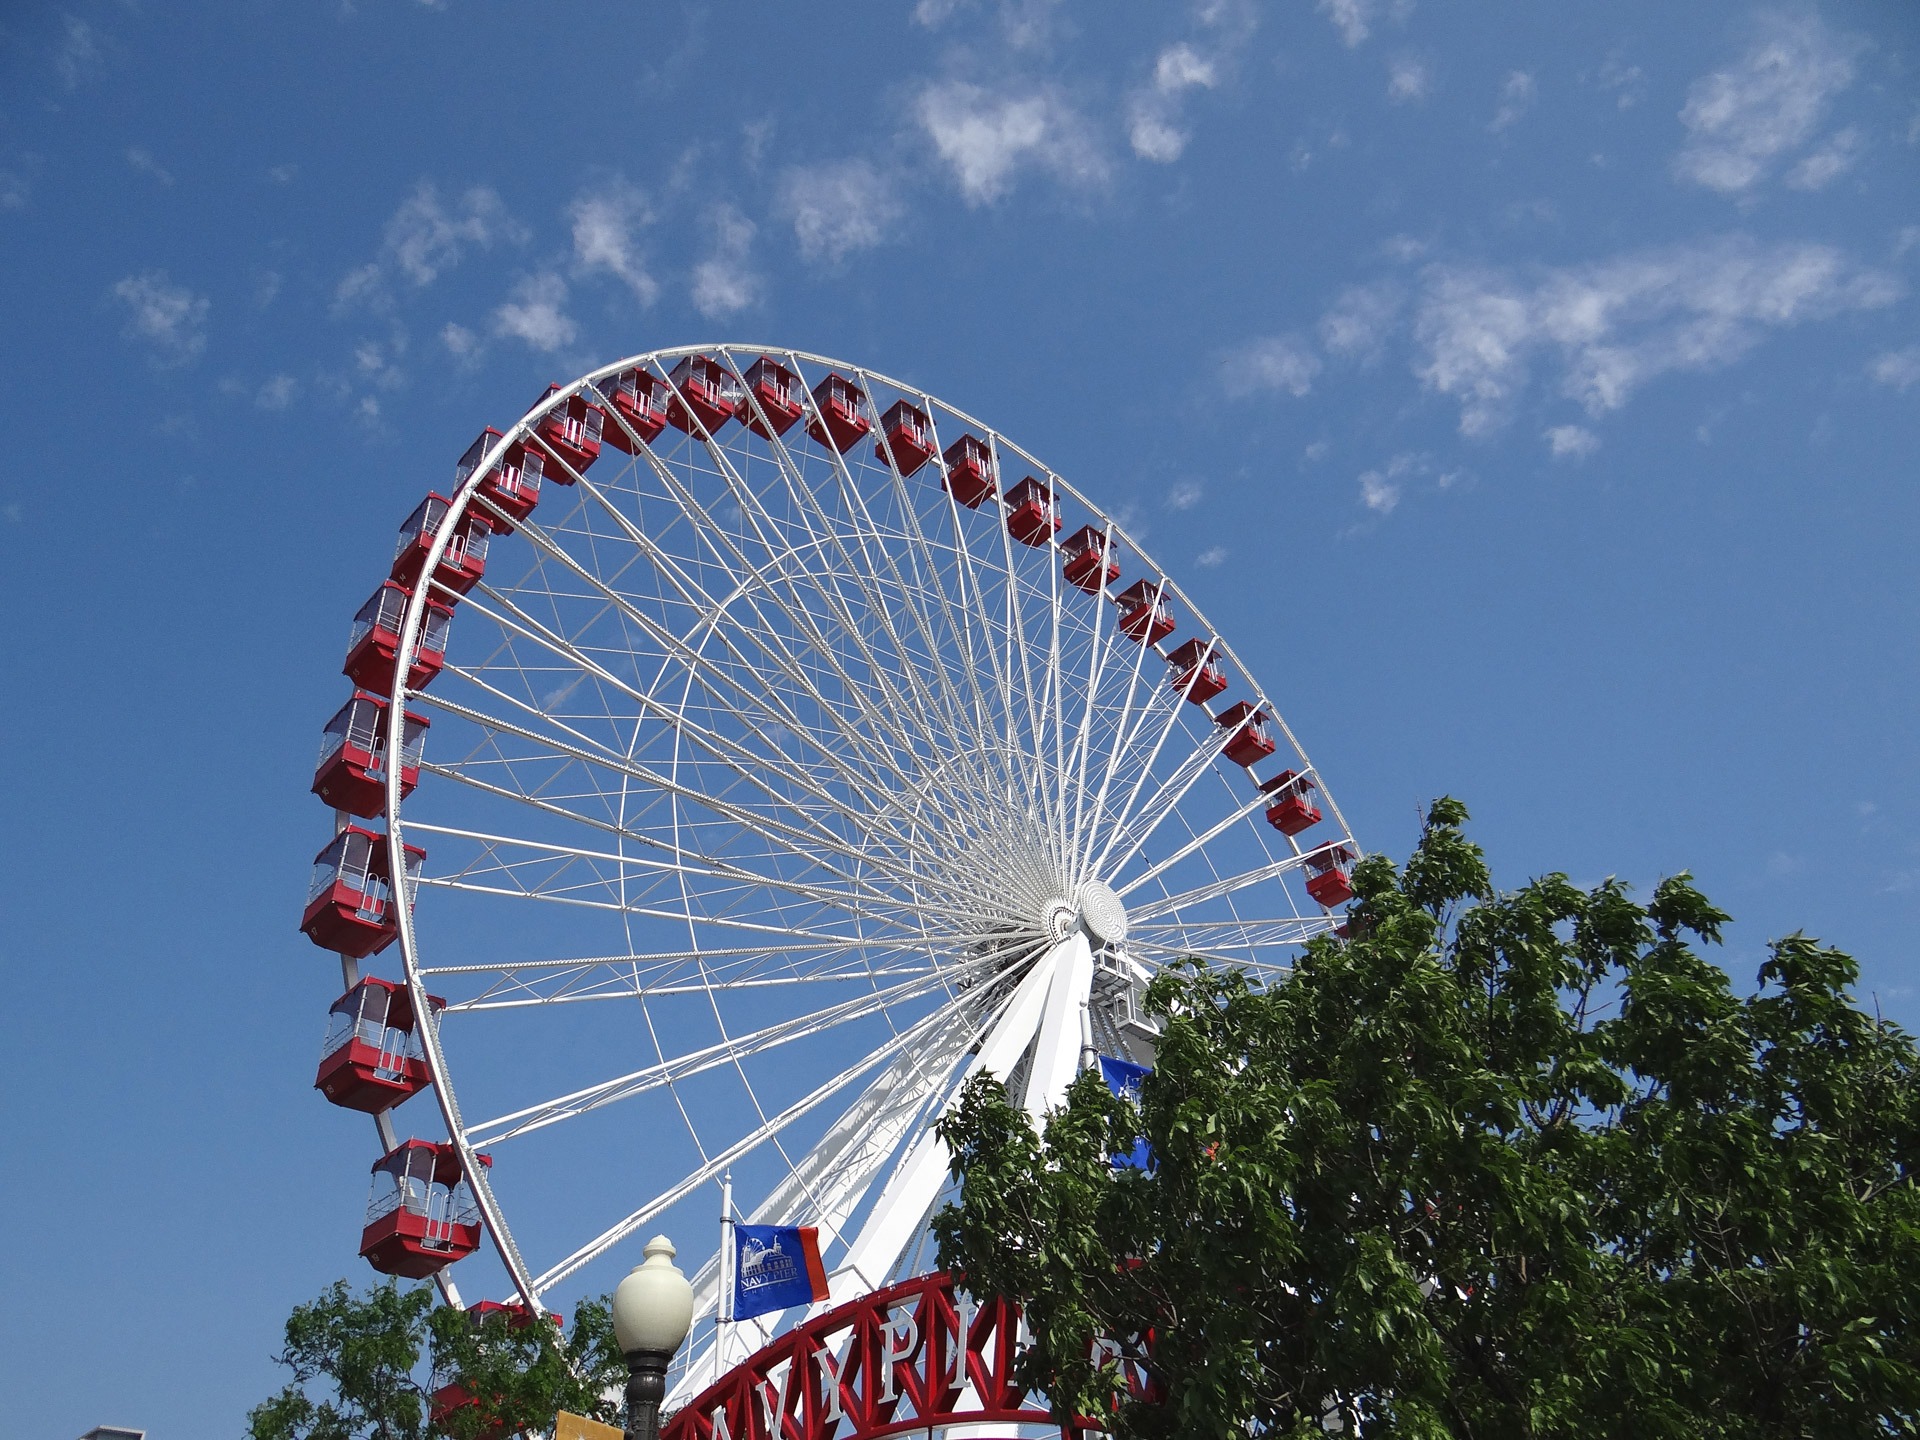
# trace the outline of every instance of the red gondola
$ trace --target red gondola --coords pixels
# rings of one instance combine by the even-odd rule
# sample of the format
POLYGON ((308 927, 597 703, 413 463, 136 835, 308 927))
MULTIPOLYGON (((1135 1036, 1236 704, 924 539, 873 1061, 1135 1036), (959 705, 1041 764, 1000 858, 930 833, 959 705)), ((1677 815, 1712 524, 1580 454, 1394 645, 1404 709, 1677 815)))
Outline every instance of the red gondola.
POLYGON ((628 432, 628 427, 648 446, 656 440, 667 424, 666 385, 648 371, 629 368, 595 383, 612 409, 602 427, 602 441, 630 454, 638 451, 635 442, 628 432))
POLYGON ((1349 867, 1354 857, 1351 849, 1335 841, 1305 856, 1304 863, 1307 872, 1306 889, 1316 902, 1326 907, 1342 904, 1352 897, 1349 867))
POLYGON ((796 374, 770 357, 763 356, 746 371, 746 398, 736 407, 740 420, 752 432, 769 439, 784 435, 804 412, 796 374))
POLYGON ((895 401, 882 418, 882 439, 875 444, 875 457, 885 460, 890 452, 894 463, 902 476, 911 476, 931 458, 934 452, 931 424, 926 413, 906 400, 895 401))
MULTIPOLYGON (((597 460, 602 444, 604 420, 602 411, 588 401, 584 394, 577 393, 549 412, 534 427, 534 434, 574 471, 582 473, 597 460)), ((572 484, 572 478, 563 467, 555 467, 548 477, 561 484, 572 484)), ((536 402, 536 407, 557 393, 561 387, 550 384, 536 402)))
POLYGON ((1245 766, 1250 766, 1273 754, 1276 748, 1265 712, 1256 708, 1249 702, 1241 701, 1227 708, 1217 718, 1217 724, 1231 732, 1222 752, 1230 761, 1245 766))
POLYGON ((973 509, 996 492, 995 466, 989 445, 974 435, 964 434, 946 449, 942 457, 945 468, 944 486, 960 504, 973 509))
POLYGON ((1312 779, 1289 769, 1260 785, 1261 790, 1273 798, 1266 812, 1266 819, 1276 829, 1287 835, 1295 835, 1320 822, 1323 814, 1308 798, 1317 787, 1312 779))
MULTIPOLYGON (((359 688, 383 693, 392 688, 403 614, 412 591, 389 580, 358 610, 350 631, 349 648, 342 670, 359 688)), ((425 687, 443 667, 452 606, 436 598, 429 598, 417 640, 407 668, 406 687, 416 690, 425 687)))
MULTIPOLYGON (((431 1083, 410 993, 403 985, 370 976, 358 982, 332 1005, 315 1085, 332 1104, 376 1115, 410 1098, 431 1083)), ((429 996, 429 1003, 437 1010, 444 1006, 444 1000, 429 996)))
POLYGON ((683 358, 668 375, 674 391, 668 396, 667 421, 674 427, 692 433, 696 421, 703 432, 710 435, 722 427, 734 415, 741 396, 740 384, 725 366, 707 356, 693 355, 683 358))
POLYGON ((808 422, 807 433, 818 443, 826 445, 843 454, 869 432, 870 424, 861 409, 862 393, 853 382, 835 372, 830 372, 813 388, 812 395, 819 413, 818 418, 808 422))
POLYGON ((1119 578, 1120 566, 1111 554, 1107 534, 1090 525, 1082 528, 1060 546, 1064 557, 1063 576, 1070 583, 1090 594, 1096 594, 1119 578))
MULTIPOLYGON (((473 510, 460 520, 433 572, 433 581, 451 591, 464 595, 483 577, 492 528, 481 514, 473 510)), ((425 564, 426 556, 447 515, 451 502, 437 493, 431 493, 411 512, 399 531, 394 560, 390 572, 392 579, 405 586, 414 586, 425 564)))
MULTIPOLYGON (((407 1140, 376 1162, 371 1169, 374 1176, 360 1252, 378 1272, 409 1278, 427 1278, 477 1249, 482 1235, 478 1207, 464 1179, 457 1150, 451 1144, 407 1140)), ((490 1156, 479 1155, 481 1164, 490 1165, 490 1156)))
POLYGON ((1184 643, 1168 656, 1173 687, 1188 700, 1203 705, 1224 691, 1228 683, 1225 671, 1213 642, 1195 638, 1184 643))
POLYGON ((1055 498, 1049 487, 1030 475, 1012 489, 1007 496, 1007 527, 1013 537, 1026 545, 1037 547, 1049 543, 1063 526, 1055 498))
MULTIPOLYGON (((385 796, 388 701, 365 691, 357 691, 326 725, 311 791, 330 806, 369 819, 381 813, 385 796)), ((411 711, 406 713, 400 773, 402 797, 410 793, 417 783, 425 736, 431 722, 424 716, 411 711)))
POLYGON ((1165 597, 1162 583, 1143 579, 1113 598, 1121 613, 1117 628, 1131 639, 1150 645, 1157 644, 1176 629, 1170 606, 1165 597))
MULTIPOLYGON (((388 836, 350 823, 315 858, 307 901, 300 928, 318 947, 359 959, 381 951, 396 938, 397 927, 388 836)), ((404 847, 408 880, 418 875, 425 851, 410 845, 404 847)))
MULTIPOLYGON (((501 459, 483 478, 478 488, 478 496, 496 508, 498 515, 488 514, 489 523, 496 532, 509 533, 537 504, 545 466, 545 456, 517 441, 508 447, 501 459)), ((456 486, 464 484, 490 448, 503 438, 498 430, 488 427, 467 450, 456 467, 456 486)))

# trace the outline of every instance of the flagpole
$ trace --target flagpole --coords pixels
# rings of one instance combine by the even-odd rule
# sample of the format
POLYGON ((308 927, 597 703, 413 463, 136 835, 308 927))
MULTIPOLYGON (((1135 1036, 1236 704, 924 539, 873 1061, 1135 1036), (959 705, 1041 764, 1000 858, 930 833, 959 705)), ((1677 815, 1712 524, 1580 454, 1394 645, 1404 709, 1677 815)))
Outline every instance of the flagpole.
POLYGON ((718 1360, 715 1370, 716 1376, 725 1372, 731 1364, 726 1349, 734 1316, 735 1283, 734 1268, 736 1247, 733 1243, 733 1210, 731 1173, 729 1168, 722 1175, 720 1273, 721 1286, 717 1315, 716 1347, 718 1360))

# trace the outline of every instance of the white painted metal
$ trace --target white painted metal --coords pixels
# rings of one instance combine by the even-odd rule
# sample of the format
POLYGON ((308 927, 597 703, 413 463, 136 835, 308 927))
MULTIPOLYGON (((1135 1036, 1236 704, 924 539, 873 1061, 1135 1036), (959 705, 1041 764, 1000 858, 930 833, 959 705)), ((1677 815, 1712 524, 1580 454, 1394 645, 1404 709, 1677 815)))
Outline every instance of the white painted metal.
MULTIPOLYGON (((970 1073, 1023 1077, 1022 1101, 1036 1115, 1060 1099, 1093 1036, 1123 1037, 1115 994, 1187 952, 1278 974, 1289 949, 1332 923, 1297 887, 1302 848, 1264 826, 1257 782, 1282 765, 1320 778, 1230 648, 1117 525, 1037 459, 976 420, 890 379, 800 352, 713 345, 633 357, 574 381, 507 430, 461 487, 426 559, 428 575, 468 511, 496 517, 480 481, 517 444, 545 454, 548 476, 537 510, 489 549, 485 580, 457 605, 446 669, 425 692, 393 696, 436 717, 421 786, 404 804, 389 773, 389 834, 429 848, 427 870, 400 908, 400 955, 419 1014, 431 988, 449 1003, 423 1036, 442 1122, 462 1152, 509 1287, 542 1306, 608 1253, 730 1172, 754 1221, 819 1225, 837 1299, 884 1282, 912 1249, 947 1179, 947 1157, 929 1127, 970 1073), (577 473, 534 434, 544 413, 632 367, 660 380, 691 353, 712 355, 738 379, 765 353, 814 386, 831 368, 859 384, 873 434, 894 398, 926 413, 937 456, 910 475, 869 435, 842 455, 806 437, 816 404, 782 438, 668 429, 649 445, 609 408, 608 428, 631 444, 577 473), (1063 583, 1057 543, 1028 547, 1008 534, 1005 492, 1028 473, 1053 488, 1070 532, 1088 523, 1107 536, 1132 579, 1155 578, 1181 627, 1165 645, 1143 646, 1119 633, 1109 600, 1063 583), (1202 636, 1235 676, 1220 705, 1246 698, 1272 716, 1281 752, 1254 777, 1222 760, 1214 707, 1184 703, 1166 682, 1166 654, 1186 635, 1202 636), (945 492, 938 452, 965 431, 989 445, 1001 493, 974 510, 945 492), (601 1169, 625 1175, 626 1194, 591 1183, 601 1169), (479 1145, 502 1146, 492 1175, 475 1161, 479 1145)), ((679 1392, 712 1375, 720 1266, 695 1273, 699 1327, 679 1392)), ((1326 820, 1308 846, 1351 838, 1323 787, 1326 820)), ((405 612, 403 654, 422 630, 426 584, 405 612)), ((736 1324, 735 1358, 779 1321, 736 1324)), ((391 705, 388 754, 398 753, 404 703, 391 705)))

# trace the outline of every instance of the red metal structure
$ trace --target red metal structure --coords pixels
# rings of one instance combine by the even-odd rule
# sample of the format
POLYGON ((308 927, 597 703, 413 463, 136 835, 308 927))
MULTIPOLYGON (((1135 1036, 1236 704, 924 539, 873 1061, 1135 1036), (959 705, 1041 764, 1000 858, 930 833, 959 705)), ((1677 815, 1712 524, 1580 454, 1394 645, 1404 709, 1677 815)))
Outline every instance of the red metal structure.
POLYGON ((1260 789, 1273 799, 1266 811, 1266 820, 1276 829, 1287 835, 1296 835, 1322 821, 1322 812, 1310 800, 1311 793, 1317 788, 1313 779, 1288 768, 1261 785, 1260 789))
POLYGON ((628 453, 635 453, 637 446, 617 419, 623 419, 640 440, 649 445, 661 434, 667 424, 666 385, 648 371, 630 368, 598 382, 596 387, 611 406, 611 412, 602 427, 602 441, 628 453))
POLYGON ((1228 683, 1224 668, 1212 642, 1196 638, 1187 641, 1172 651, 1168 658, 1171 679, 1175 689, 1189 701, 1198 704, 1205 704, 1224 691, 1228 683))
POLYGON ((1353 851, 1343 844, 1334 842, 1306 855, 1304 862, 1307 875, 1305 887, 1314 900, 1323 906, 1330 907, 1344 903, 1352 897, 1349 867, 1354 859, 1353 851))
MULTIPOLYGON (((357 612, 350 631, 349 646, 343 670, 357 688, 383 692, 391 689, 400 640, 400 629, 411 589, 389 580, 357 612)), ((446 642, 452 616, 452 606, 436 598, 428 599, 421 630, 407 669, 406 685, 415 691, 430 683, 444 665, 446 642)))
POLYGON ((817 442, 843 454, 869 432, 870 425, 862 410, 863 393, 852 381, 836 372, 830 371, 813 389, 812 394, 820 417, 808 422, 807 433, 817 442))
POLYGON ((964 434, 947 448, 942 457, 945 468, 944 486, 961 504, 974 508, 996 492, 995 467, 990 449, 985 442, 971 434, 964 434))
POLYGON ((1231 733, 1223 748, 1225 756, 1234 763, 1248 767, 1272 755, 1276 747, 1265 712, 1242 700, 1227 708, 1217 718, 1217 724, 1231 733))
MULTIPOLYGON (((410 1278, 427 1278, 477 1249, 481 1239, 480 1214, 462 1174, 458 1152, 453 1145, 412 1139, 402 1143, 372 1165, 373 1180, 360 1252, 379 1273, 410 1278)), ((490 1156, 478 1155, 481 1164, 491 1166, 490 1156)))
POLYGON ((1063 576, 1067 581, 1089 594, 1096 594, 1119 578, 1120 572, 1118 561, 1112 557, 1107 536, 1104 531, 1088 524, 1061 544, 1061 552, 1064 557, 1063 576))
MULTIPOLYGON (((517 440, 481 482, 477 493, 499 512, 488 516, 491 528, 501 533, 511 533, 518 521, 523 520, 537 504, 546 458, 517 440)), ((488 449, 503 438, 498 430, 488 427, 465 452, 456 466, 455 486, 461 486, 478 466, 488 449)))
POLYGON ((885 460, 890 453, 901 476, 910 476, 919 470, 934 454, 934 443, 930 421, 925 411, 903 399, 895 402, 882 417, 882 439, 875 444, 875 457, 885 460))
POLYGON ((1009 492, 1007 522, 1008 530, 1017 541, 1032 547, 1045 546, 1063 527, 1056 500, 1049 487, 1036 478, 1029 475, 1009 492))
MULTIPOLYGON (((434 582, 457 594, 465 594, 483 577, 492 528, 477 510, 461 518, 432 574, 434 582)), ((449 498, 431 492, 410 514, 399 530, 390 576, 395 582, 410 588, 417 583, 430 548, 445 520, 451 505, 449 498)))
POLYGON ((747 397, 738 407, 739 419, 750 431, 769 439, 784 435, 804 412, 798 376, 771 357, 763 356, 745 371, 747 397))
POLYGON ((1119 630, 1131 639, 1150 645, 1159 643, 1176 629, 1170 605, 1164 597, 1164 583, 1142 579, 1114 598, 1120 610, 1119 630))
POLYGON ((667 405, 667 422, 677 428, 692 433, 696 421, 703 433, 712 434, 733 417, 741 395, 739 383, 725 366, 705 355, 690 355, 683 358, 668 374, 673 390, 667 405))
MULTIPOLYGON (((598 459, 602 443, 604 420, 603 412, 576 392, 567 400, 548 413, 534 428, 533 433, 575 472, 583 472, 598 459)), ((563 469, 555 469, 550 477, 557 483, 570 484, 573 478, 563 469)), ((543 403, 559 391, 560 386, 550 384, 535 403, 543 403)))
MULTIPOLYGON (((311 791, 332 807, 365 819, 379 815, 384 805, 387 700, 359 689, 326 725, 311 791)), ((404 798, 416 786, 429 719, 409 710, 405 716, 401 769, 401 793, 404 798)))
MULTIPOLYGON (((1018 1308, 1003 1301, 977 1302, 943 1272, 907 1279, 824 1313, 778 1337, 681 1408, 662 1431, 662 1440, 871 1440, 969 1425, 1040 1427, 1068 1436, 1086 1427, 1056 1425, 1044 1397, 1026 1391, 1014 1376, 1021 1328, 1018 1308)), ((1137 1359, 1120 1359, 1128 1391, 1143 1397, 1154 1393, 1137 1359)))
MULTIPOLYGON (((300 928, 319 947, 358 959, 376 953, 394 940, 397 930, 388 839, 385 835, 350 823, 315 857, 307 902, 300 928)), ((417 875, 426 852, 410 845, 404 847, 407 876, 417 875)))
MULTIPOLYGON (((315 1084, 333 1105, 378 1115, 414 1095, 431 1083, 423 1053, 410 992, 403 985, 370 976, 359 981, 332 1005, 315 1084)), ((428 997, 435 1010, 445 1005, 438 997, 428 997)))

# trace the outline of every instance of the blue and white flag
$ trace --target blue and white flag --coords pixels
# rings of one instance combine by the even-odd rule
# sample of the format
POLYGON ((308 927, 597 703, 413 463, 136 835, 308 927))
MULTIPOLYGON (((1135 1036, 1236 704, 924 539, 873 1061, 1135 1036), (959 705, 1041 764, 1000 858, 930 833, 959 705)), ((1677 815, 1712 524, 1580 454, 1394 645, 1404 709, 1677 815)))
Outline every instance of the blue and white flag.
MULTIPOLYGON (((1150 1072, 1150 1068, 1104 1055, 1098 1057, 1102 1076, 1112 1093, 1138 1102, 1141 1081, 1150 1072)), ((1146 1170, 1151 1168, 1151 1153, 1145 1138, 1137 1138, 1130 1152, 1113 1155, 1111 1163, 1115 1169, 1133 1169, 1146 1170)))
POLYGON ((754 1226, 734 1224, 734 1289, 731 1319, 742 1320, 827 1298, 828 1290, 815 1227, 754 1226))

